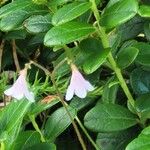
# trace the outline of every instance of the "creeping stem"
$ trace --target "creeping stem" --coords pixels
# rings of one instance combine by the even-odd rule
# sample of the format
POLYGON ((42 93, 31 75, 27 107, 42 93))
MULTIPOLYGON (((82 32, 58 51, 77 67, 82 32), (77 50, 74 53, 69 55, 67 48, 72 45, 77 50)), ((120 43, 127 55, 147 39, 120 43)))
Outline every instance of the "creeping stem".
MULTIPOLYGON (((135 102, 130 92, 124 79, 120 69, 117 65, 117 64, 113 57, 111 51, 108 56, 108 60, 110 63, 112 68, 116 74, 117 77, 123 90, 127 97, 130 104, 134 107, 134 104, 135 102)), ((99 23, 100 19, 99 11, 98 10, 96 5, 95 0, 90 0, 90 1, 92 4, 92 10, 96 19, 97 23, 97 27, 96 28, 97 32, 99 35, 102 41, 103 46, 104 48, 108 48, 110 47, 109 45, 109 41, 106 33, 103 27, 101 27, 99 23)))

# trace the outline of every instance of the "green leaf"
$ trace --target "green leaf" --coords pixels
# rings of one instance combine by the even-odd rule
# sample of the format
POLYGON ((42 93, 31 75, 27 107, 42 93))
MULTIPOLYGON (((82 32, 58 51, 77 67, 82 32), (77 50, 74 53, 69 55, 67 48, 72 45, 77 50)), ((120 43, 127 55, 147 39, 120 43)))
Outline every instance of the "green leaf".
POLYGON ((25 115, 31 104, 30 102, 25 100, 21 100, 21 101, 14 102, 14 101, 9 104, 1 111, 0 116, 0 136, 4 134, 4 132, 6 132, 8 136, 7 140, 5 141, 6 147, 8 150, 11 146, 11 145, 17 136, 20 130, 23 118, 25 115))
POLYGON ((56 150, 56 148, 55 144, 51 143, 38 143, 32 146, 25 150, 56 150))
POLYGON ((136 15, 136 16, 131 19, 125 23, 120 25, 121 26, 117 27, 117 35, 118 33, 121 37, 121 41, 123 41, 132 40, 136 37, 141 33, 143 32, 143 25, 145 21, 142 17, 136 15))
POLYGON ((150 6, 146 5, 141 5, 138 12, 140 16, 145 17, 150 17, 150 6))
POLYGON ((117 132, 105 133, 98 133, 98 135, 96 141, 97 145, 99 145, 100 146, 102 150, 124 150, 126 146, 131 140, 135 135, 136 133, 136 131, 132 129, 130 129, 126 130, 117 132))
POLYGON ((27 34, 26 30, 17 30, 15 31, 11 31, 7 33, 4 37, 6 40, 17 39, 25 39, 27 34))
POLYGON ((7 32, 5 31, 9 31, 18 27, 21 26, 22 22, 23 24, 24 19, 26 19, 28 17, 29 13, 23 10, 18 10, 20 11, 16 11, 10 14, 3 18, 2 19, 0 22, 0 28, 1 30, 7 32))
POLYGON ((5 141, 4 140, 5 147, 6 149, 11 150, 12 145, 14 141, 17 137, 21 129, 22 121, 22 119, 20 119, 10 131, 4 131, 2 134, 6 132, 7 133, 7 137, 5 141))
POLYGON ((52 24, 54 25, 58 25, 63 24, 72 20, 78 17, 84 13, 88 10, 90 9, 91 5, 91 3, 89 2, 85 2, 83 3, 79 2, 76 2, 66 5, 58 10, 54 15, 52 19, 52 24))
POLYGON ((31 1, 29 0, 22 0, 20 1, 14 1, 8 4, 3 6, 2 8, 1 6, 0 13, 0 18, 5 17, 7 15, 12 14, 10 13, 17 11, 15 10, 20 10, 28 8, 31 4, 31 1))
POLYGON ((150 135, 150 126, 149 126, 145 128, 144 128, 140 134, 139 136, 146 135, 150 135))
POLYGON ((139 64, 146 66, 150 66, 150 58, 149 60, 150 56, 150 45, 147 43, 140 42, 134 45, 138 50, 139 48, 139 53, 136 60, 139 64))
POLYGON ((29 149, 27 148, 35 144, 40 142, 40 136, 38 132, 34 131, 23 131, 25 132, 20 132, 20 133, 14 142, 12 146, 12 150, 22 150, 29 149))
POLYGON ((135 139, 131 142, 130 142, 126 148, 126 150, 149 150, 150 144, 149 137, 150 139, 150 126, 149 126, 145 128, 144 128, 138 137, 138 138, 135 139))
POLYGON ((69 106, 73 108, 74 108, 79 111, 80 110, 84 108, 94 102, 95 102, 95 100, 91 98, 89 98, 87 97, 82 100, 80 98, 76 97, 77 98, 73 98, 71 101, 70 105, 69 106))
POLYGON ((136 116, 131 113, 130 111, 123 107, 119 105, 108 103, 110 104, 99 104, 93 108, 85 115, 84 122, 85 126, 89 129, 96 132, 110 132, 122 130, 126 129, 137 124, 136 116))
POLYGON ((13 30, 20 27, 21 26, 22 26, 23 21, 31 15, 36 14, 40 14, 49 12, 47 11, 49 10, 45 7, 34 4, 31 0, 29 4, 28 2, 27 5, 23 6, 24 3, 21 4, 19 3, 23 1, 16 1, 14 2, 13 2, 1 8, 1 10, 0 15, 2 12, 2 17, 0 23, 0 29, 3 31, 8 31, 13 30), (16 7, 18 4, 19 6, 16 9, 16 7))
POLYGON ((150 94, 142 94, 144 95, 139 95, 141 96, 136 99, 135 107, 138 113, 139 115, 140 113, 140 117, 143 119, 144 118, 150 118, 150 94))
MULTIPOLYGON (((64 108, 64 107, 57 109, 48 119, 46 123, 44 132, 47 139, 49 139, 51 141, 55 140, 55 138, 59 136, 71 123, 71 121, 65 109, 64 108)), ((68 107, 67 107, 73 119, 74 117, 75 119, 76 114, 76 110, 74 108, 68 107)))
POLYGON ((145 93, 149 93, 150 91, 150 75, 149 77, 150 72, 142 70, 143 69, 137 69, 133 70, 133 71, 130 76, 130 82, 133 90, 136 94, 140 95, 145 93))
POLYGON ((52 1, 48 4, 52 7, 56 7, 57 9, 57 7, 69 2, 73 1, 71 0, 50 0, 52 1))
POLYGON ((44 16, 40 15, 35 15, 37 16, 33 16, 29 17, 26 21, 25 19, 24 25, 28 32, 30 32, 36 34, 41 32, 45 32, 47 31, 52 27, 51 22, 51 15, 44 16))
POLYGON ((137 138, 133 140, 133 141, 129 143, 125 150, 149 150, 150 146, 150 142, 149 138, 150 138, 149 136, 144 136, 137 138))
POLYGON ((123 69, 126 68, 132 64, 136 58, 139 52, 139 50, 137 48, 133 47, 128 47, 118 53, 117 58, 117 63, 119 67, 123 69))
POLYGON ((146 22, 144 25, 144 33, 148 41, 150 41, 150 26, 149 22, 146 22))
POLYGON ((95 31, 94 27, 88 24, 81 23, 77 22, 68 22, 68 23, 60 25, 60 26, 53 27, 51 30, 49 30, 45 36, 44 41, 44 43, 46 46, 50 46, 63 45, 70 43, 74 41, 79 40, 87 36, 95 31))
POLYGON ((138 10, 138 4, 137 0, 122 0, 118 1, 109 7, 105 9, 104 13, 102 15, 101 22, 102 26, 106 26, 108 28, 112 28, 117 26, 129 20, 133 17, 134 17, 138 10))
POLYGON ((114 76, 113 77, 108 80, 108 81, 104 86, 102 96, 102 101, 105 103, 115 103, 118 89, 118 81, 116 81, 115 80, 116 80, 114 76), (117 84, 115 84, 111 86, 109 85, 114 82, 115 81, 115 82, 117 84))
POLYGON ((13 13, 20 11, 26 11, 26 13, 30 12, 34 12, 35 13, 40 10, 40 13, 44 13, 48 12, 48 9, 46 7, 34 4, 31 0, 17 0, 19 1, 14 1, 8 4, 3 6, 2 8, 1 6, 0 13, 0 19, 10 15, 13 13))
POLYGON ((85 57, 84 63, 83 66, 84 71, 88 74, 90 74, 97 70, 106 60, 107 57, 110 51, 110 49, 104 49, 101 42, 99 40, 92 38, 94 39, 90 38, 89 38, 84 40, 79 44, 81 45, 79 45, 82 51, 83 51, 82 54, 83 52, 83 57, 85 57))
POLYGON ((4 108, 0 115, 0 133, 1 133, 6 130, 8 132, 12 130, 19 121, 23 119, 23 118, 26 113, 26 111, 30 108, 28 107, 32 104, 30 102, 25 100, 21 100, 21 101, 14 102, 14 101, 12 102, 4 108))

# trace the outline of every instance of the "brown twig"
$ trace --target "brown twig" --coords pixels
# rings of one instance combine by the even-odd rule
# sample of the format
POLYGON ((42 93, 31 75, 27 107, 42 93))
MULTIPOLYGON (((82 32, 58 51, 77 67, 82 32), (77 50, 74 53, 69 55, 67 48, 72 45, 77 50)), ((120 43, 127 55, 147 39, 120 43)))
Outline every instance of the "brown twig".
POLYGON ((12 44, 13 56, 14 61, 16 68, 17 72, 21 71, 20 70, 20 67, 17 55, 16 46, 15 40, 12 40, 12 44))
POLYGON ((2 69, 2 62, 3 50, 5 42, 3 39, 0 46, 0 73, 2 69))

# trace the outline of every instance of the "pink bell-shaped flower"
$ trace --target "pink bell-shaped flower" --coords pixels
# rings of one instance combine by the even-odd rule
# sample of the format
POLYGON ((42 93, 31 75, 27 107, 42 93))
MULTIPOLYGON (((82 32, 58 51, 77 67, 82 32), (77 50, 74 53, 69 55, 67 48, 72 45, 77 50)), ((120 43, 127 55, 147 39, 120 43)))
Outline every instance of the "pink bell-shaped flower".
POLYGON ((72 74, 70 84, 68 87, 67 92, 65 98, 65 99, 69 101, 70 100, 71 100, 74 94, 80 98, 85 98, 87 94, 88 91, 93 91, 94 89, 94 87, 86 80, 84 78, 77 68, 74 64, 71 64, 72 74))
POLYGON ((26 67, 25 69, 21 70, 19 74, 20 74, 18 78, 12 86, 13 87, 11 87, 3 92, 6 94, 4 95, 11 96, 16 99, 19 100, 23 98, 23 97, 27 98, 30 102, 34 102, 34 94, 30 91, 29 91, 26 80, 27 71, 26 67))

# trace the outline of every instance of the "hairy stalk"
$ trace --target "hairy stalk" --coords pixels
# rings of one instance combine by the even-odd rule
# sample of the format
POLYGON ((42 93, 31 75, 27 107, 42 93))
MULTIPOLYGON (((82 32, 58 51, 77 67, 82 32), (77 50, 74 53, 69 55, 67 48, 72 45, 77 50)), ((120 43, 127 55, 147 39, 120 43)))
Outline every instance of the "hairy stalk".
POLYGON ((5 41, 3 39, 0 46, 0 73, 2 70, 2 62, 3 50, 5 41))
MULTIPOLYGON (((116 74, 117 77, 123 90, 126 95, 126 97, 127 97, 130 104, 134 107, 134 104, 135 102, 130 92, 124 79, 120 69, 117 65, 117 64, 114 59, 111 52, 110 52, 108 56, 108 60, 110 63, 112 67, 112 68, 116 74)), ((104 47, 105 48, 109 48, 110 46, 109 47, 109 42, 106 32, 105 34, 105 30, 101 27, 99 23, 100 19, 100 16, 96 5, 95 0, 90 0, 92 3, 92 10, 96 19, 97 23, 98 28, 97 26, 96 29, 102 41, 102 43, 104 47)))
POLYGON ((20 67, 17 55, 16 46, 15 40, 12 40, 12 44, 13 56, 14 61, 16 68, 17 72, 21 71, 20 70, 20 67))
POLYGON ((36 131, 40 134, 41 138, 41 141, 44 142, 46 141, 42 133, 37 124, 35 120, 35 116, 34 115, 30 115, 32 116, 29 116, 30 120, 31 120, 32 124, 36 131))
POLYGON ((69 111, 66 104, 65 103, 63 97, 61 93, 57 87, 56 83, 55 82, 54 76, 52 76, 51 72, 48 71, 50 70, 48 70, 39 64, 33 61, 30 62, 33 64, 44 71, 47 76, 48 74, 51 78, 51 80, 54 86, 59 97, 61 102, 67 113, 69 117, 76 132, 78 138, 83 150, 87 150, 84 142, 82 137, 80 133, 77 125, 76 124, 69 111))

